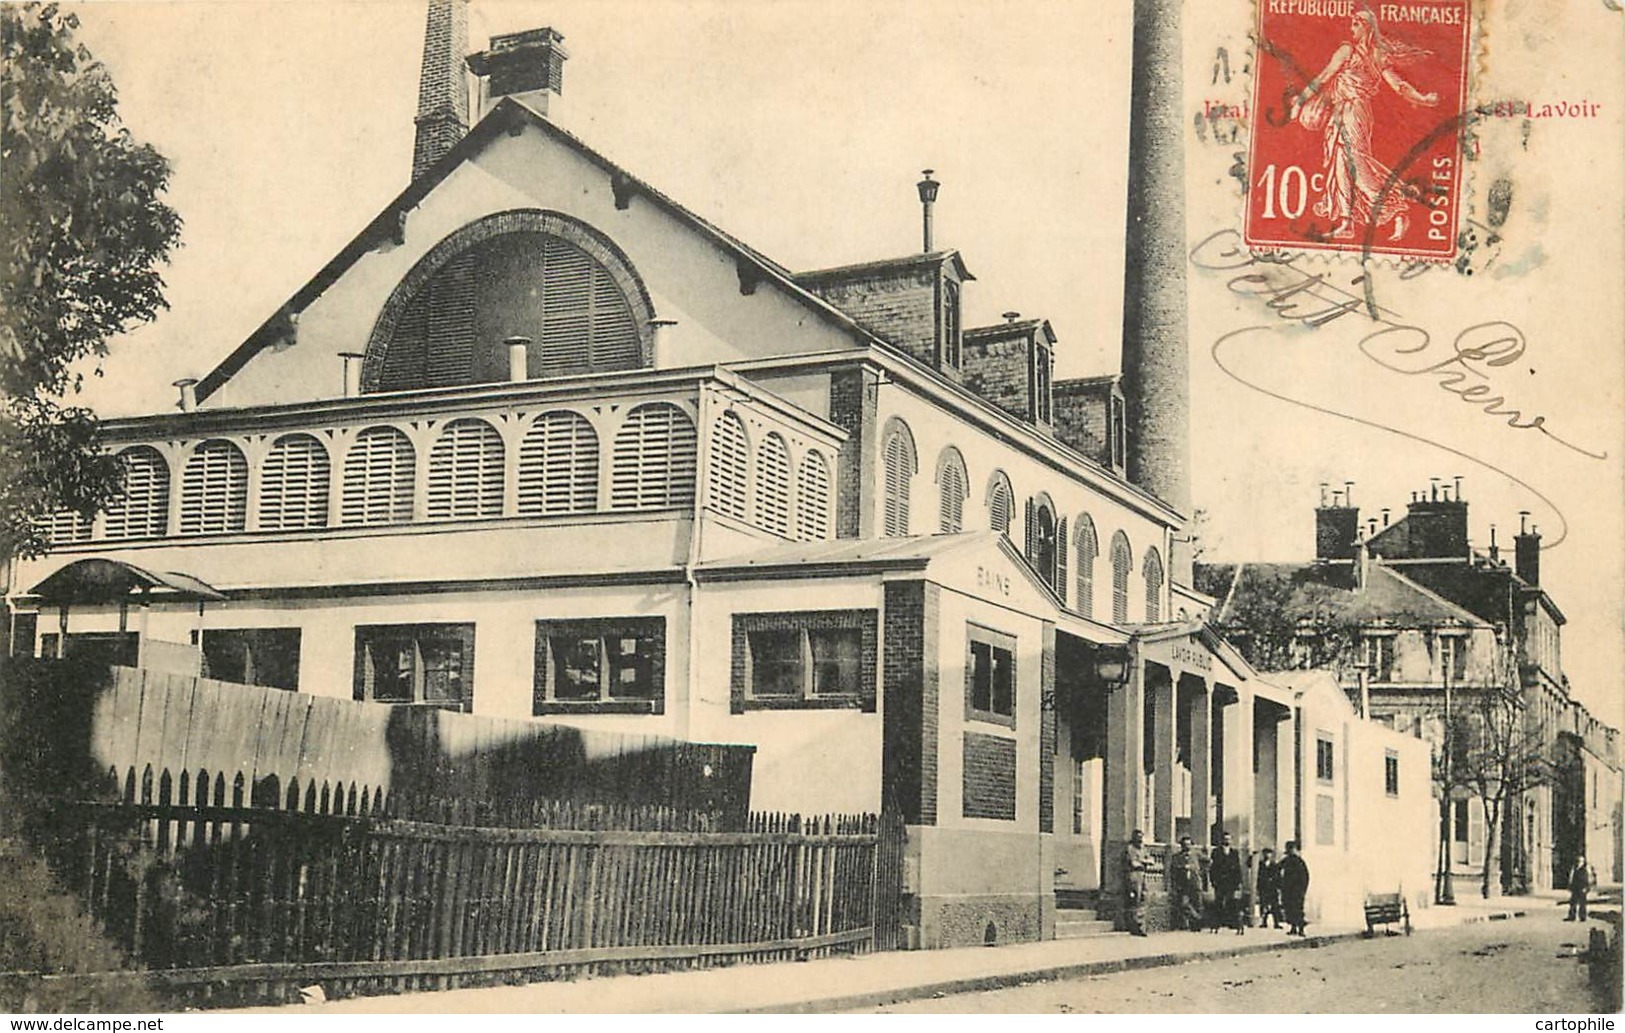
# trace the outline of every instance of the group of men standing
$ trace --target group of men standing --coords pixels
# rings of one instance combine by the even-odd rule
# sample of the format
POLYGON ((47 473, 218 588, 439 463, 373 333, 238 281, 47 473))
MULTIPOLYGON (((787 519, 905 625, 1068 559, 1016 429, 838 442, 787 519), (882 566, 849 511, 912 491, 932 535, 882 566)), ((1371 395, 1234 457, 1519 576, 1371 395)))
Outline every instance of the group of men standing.
MULTIPOLYGON (((1207 857, 1193 850, 1190 836, 1181 837, 1178 851, 1169 855, 1166 874, 1172 900, 1174 927, 1192 930, 1233 928, 1238 935, 1245 934, 1249 905, 1244 890, 1247 866, 1228 833, 1207 857), (1211 909, 1206 894, 1211 890, 1211 909)), ((1304 905, 1310 874, 1294 840, 1286 843, 1285 856, 1276 862, 1272 847, 1261 850, 1254 885, 1261 925, 1288 926, 1289 935, 1305 936, 1304 905)), ((1150 851, 1145 847, 1143 831, 1135 829, 1124 855, 1125 910, 1130 933, 1144 937, 1146 878, 1154 863, 1150 851)))

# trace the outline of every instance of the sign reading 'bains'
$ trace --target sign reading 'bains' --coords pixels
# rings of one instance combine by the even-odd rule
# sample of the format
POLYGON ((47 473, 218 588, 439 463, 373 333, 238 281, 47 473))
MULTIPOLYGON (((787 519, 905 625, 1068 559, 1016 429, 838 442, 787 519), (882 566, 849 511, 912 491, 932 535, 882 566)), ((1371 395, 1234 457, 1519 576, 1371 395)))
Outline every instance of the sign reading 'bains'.
POLYGON ((1390 3, 1361 0, 1256 0, 1259 14, 1254 81, 1254 119, 1247 187, 1246 242, 1254 248, 1315 249, 1445 260, 1455 256, 1463 180, 1462 144, 1472 0, 1418 0, 1390 3))

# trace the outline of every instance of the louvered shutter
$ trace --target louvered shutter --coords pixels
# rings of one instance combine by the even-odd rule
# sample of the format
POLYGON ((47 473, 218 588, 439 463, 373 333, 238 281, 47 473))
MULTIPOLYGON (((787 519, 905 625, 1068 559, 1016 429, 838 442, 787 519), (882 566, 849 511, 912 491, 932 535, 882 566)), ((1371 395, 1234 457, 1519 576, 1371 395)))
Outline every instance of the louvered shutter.
POLYGON ((452 259, 438 272, 427 288, 428 299, 426 359, 426 383, 430 386, 449 386, 470 383, 473 379, 474 307, 475 303, 475 260, 472 254, 463 254, 452 259))
POLYGON ((1007 482, 1001 478, 995 482, 990 503, 990 528, 1008 536, 1013 507, 1013 496, 1007 482))
POLYGON ((900 431, 894 431, 886 440, 884 454, 884 532, 886 536, 899 537, 908 536, 910 529, 909 506, 909 490, 913 464, 908 441, 900 431))
POLYGON ((431 519, 463 519, 500 516, 502 512, 504 468, 504 449, 500 434, 489 424, 477 419, 458 419, 448 424, 430 451, 427 490, 427 516, 431 519))
POLYGON ((1036 568, 1037 561, 1036 550, 1038 533, 1035 510, 1032 500, 1028 499, 1025 503, 1025 529, 1024 554, 1029 564, 1036 568))
POLYGON ((184 535, 229 533, 242 531, 246 525, 248 465, 240 450, 231 442, 217 439, 205 442, 196 448, 183 469, 180 508, 180 533, 184 535))
POLYGON ((1163 569, 1159 552, 1154 548, 1147 551, 1143 569, 1146 595, 1145 606, 1145 618, 1148 623, 1154 623, 1160 620, 1160 596, 1163 578, 1163 569))
POLYGON ((169 468, 161 454, 149 446, 135 446, 119 454, 124 469, 123 490, 108 507, 105 524, 107 538, 114 539, 160 537, 168 532, 169 468))
POLYGON ((263 462, 258 525, 264 530, 324 527, 329 523, 327 509, 330 474, 330 459, 320 441, 308 434, 290 434, 276 440, 263 462))
POLYGON ((403 432, 391 427, 373 427, 358 434, 345 459, 342 494, 342 522, 348 525, 374 525, 410 522, 413 516, 413 496, 415 473, 415 455, 412 445, 403 432))
POLYGON ((585 252, 559 239, 547 238, 544 248, 542 296, 544 319, 541 343, 544 375, 562 375, 586 373, 592 369, 591 341, 592 261, 585 252))
POLYGON ((711 443, 709 467, 710 506, 718 511, 742 520, 746 518, 746 491, 748 464, 748 446, 743 423, 735 412, 728 410, 720 416, 714 428, 711 443))
POLYGON ((770 433, 764 439, 758 454, 756 493, 756 522, 762 529, 785 537, 789 536, 789 461, 785 443, 777 433, 770 433))
POLYGON ((942 533, 957 533, 963 529, 963 504, 966 493, 965 479, 957 456, 950 455, 944 460, 940 482, 939 526, 942 533))
POLYGON ((1080 613, 1086 616, 1093 616, 1093 577, 1095 564, 1098 554, 1098 545, 1092 520, 1088 515, 1084 514, 1079 525, 1078 588, 1077 608, 1080 613))
POLYGON ((645 403, 632 409, 616 436, 612 457, 611 505, 615 510, 690 507, 693 502, 697 460, 697 436, 693 423, 681 409, 668 403, 645 403))
POLYGON ((1053 586, 1063 605, 1067 602, 1070 574, 1068 558, 1069 547, 1068 532, 1068 519, 1063 517, 1058 524, 1055 541, 1055 572, 1053 586))
POLYGON ((45 532, 50 544, 54 546, 67 545, 87 541, 91 538, 92 521, 77 511, 69 509, 55 512, 46 525, 45 532))
POLYGON ((1131 553, 1126 539, 1119 531, 1113 538, 1111 556, 1113 586, 1113 622, 1119 624, 1126 623, 1128 619, 1128 588, 1131 564, 1131 553))
POLYGON ((628 302, 608 270, 596 264, 593 270, 591 327, 592 343, 592 366, 595 371, 635 369, 643 364, 641 339, 628 302))
POLYGON ((561 410, 543 414, 534 423, 521 444, 519 460, 518 511, 523 516, 533 516, 595 511, 597 507, 599 449, 597 436, 589 421, 577 413, 561 410))
POLYGON ((823 540, 828 538, 830 493, 830 476, 827 464, 821 453, 816 450, 809 450, 801 464, 798 486, 797 535, 800 540, 823 540))

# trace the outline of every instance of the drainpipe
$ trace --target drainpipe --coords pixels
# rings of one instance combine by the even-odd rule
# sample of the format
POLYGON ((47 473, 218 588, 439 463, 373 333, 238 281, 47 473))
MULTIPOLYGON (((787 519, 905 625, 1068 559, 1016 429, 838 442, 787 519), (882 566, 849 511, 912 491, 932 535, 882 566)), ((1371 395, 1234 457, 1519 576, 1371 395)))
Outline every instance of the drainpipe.
POLYGON ((685 558, 684 573, 687 590, 687 660, 684 698, 676 710, 675 736, 682 741, 689 741, 692 724, 692 711, 698 686, 696 666, 699 644, 697 625, 697 605, 698 585, 694 569, 703 544, 702 515, 704 505, 708 502, 706 468, 712 424, 713 392, 703 385, 698 393, 696 451, 696 479, 688 554, 685 558))

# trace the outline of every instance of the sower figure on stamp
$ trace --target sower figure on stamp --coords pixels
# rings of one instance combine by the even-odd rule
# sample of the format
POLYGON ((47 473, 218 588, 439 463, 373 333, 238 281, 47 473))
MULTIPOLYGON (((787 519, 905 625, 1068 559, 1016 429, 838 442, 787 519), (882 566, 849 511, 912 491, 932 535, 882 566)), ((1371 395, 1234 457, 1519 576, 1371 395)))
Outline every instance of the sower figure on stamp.
POLYGON ((1594 869, 1582 854, 1576 858, 1576 862, 1568 877, 1567 887, 1569 891, 1568 912, 1565 921, 1588 921, 1588 893, 1598 880, 1594 869))
POLYGON ((1260 926, 1279 929, 1283 926, 1280 885, 1280 864, 1275 860, 1273 847, 1265 847, 1261 850, 1256 879, 1256 889, 1260 926))
POLYGON ((1227 833, 1222 838, 1220 846, 1213 852, 1211 875, 1217 913, 1216 923, 1230 925, 1240 935, 1244 933, 1244 921, 1241 912, 1241 891, 1243 883, 1243 867, 1240 853, 1234 849, 1231 835, 1227 833))
POLYGON ((1311 131, 1323 132, 1324 191, 1312 210, 1316 215, 1337 220, 1329 235, 1333 239, 1353 239, 1356 223, 1380 227, 1392 224, 1390 240, 1401 241, 1409 225, 1405 214, 1411 205, 1403 186, 1395 182, 1391 170, 1372 155, 1373 101, 1384 84, 1413 105, 1432 106, 1438 103, 1437 93, 1422 93, 1399 75, 1398 66, 1429 55, 1426 50, 1382 36, 1374 13, 1357 10, 1351 25, 1352 38, 1338 47, 1323 70, 1291 100, 1289 117, 1311 131))
POLYGON ((1150 852, 1145 848, 1143 830, 1135 829, 1124 852, 1123 865, 1124 893, 1124 917, 1129 931, 1136 936, 1147 936, 1144 928, 1145 912, 1146 875, 1151 865, 1150 852))
POLYGON ((1298 842, 1289 840, 1285 846, 1286 854, 1279 864, 1279 881, 1282 904, 1289 927, 1289 935, 1305 936, 1305 898, 1310 879, 1310 874, 1306 863, 1298 853, 1298 842))
POLYGON ((1174 896, 1174 922, 1177 927, 1195 931, 1200 930, 1202 918, 1203 870, 1200 857, 1192 850, 1192 839, 1184 835, 1180 840, 1178 851, 1169 858, 1168 876, 1174 896))

